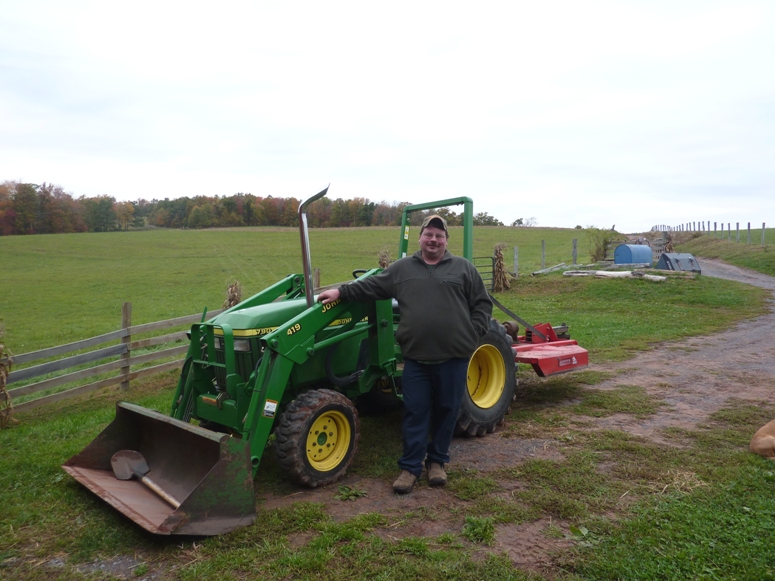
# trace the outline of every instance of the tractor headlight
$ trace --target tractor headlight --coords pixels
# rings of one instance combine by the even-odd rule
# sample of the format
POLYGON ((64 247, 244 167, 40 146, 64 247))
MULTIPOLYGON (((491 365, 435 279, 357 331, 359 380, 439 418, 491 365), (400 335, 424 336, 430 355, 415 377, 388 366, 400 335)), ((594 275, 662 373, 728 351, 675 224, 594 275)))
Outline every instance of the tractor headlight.
POLYGON ((251 350, 250 341, 246 339, 240 339, 234 341, 234 352, 250 352, 251 350))
MULTIPOLYGON (((251 348, 250 341, 246 339, 235 339, 233 345, 234 343, 234 352, 251 352, 251 348)), ((223 338, 215 337, 214 340, 214 345, 217 350, 225 350, 225 342, 223 338)))

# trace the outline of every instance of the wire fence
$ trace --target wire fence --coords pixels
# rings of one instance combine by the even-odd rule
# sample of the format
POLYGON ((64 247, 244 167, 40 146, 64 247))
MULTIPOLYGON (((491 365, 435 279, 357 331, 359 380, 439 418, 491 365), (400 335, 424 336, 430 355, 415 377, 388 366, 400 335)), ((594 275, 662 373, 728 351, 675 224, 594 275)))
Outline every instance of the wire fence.
POLYGON ((706 233, 722 239, 733 240, 737 242, 745 241, 750 246, 756 238, 760 238, 760 245, 765 247, 765 239, 766 223, 762 222, 760 236, 757 236, 758 229, 752 229, 751 222, 747 222, 747 227, 741 233, 740 222, 735 222, 734 233, 731 222, 726 222, 726 229, 724 222, 699 221, 700 222, 688 222, 674 226, 664 225, 657 225, 652 227, 652 231, 673 232, 697 232, 706 233))

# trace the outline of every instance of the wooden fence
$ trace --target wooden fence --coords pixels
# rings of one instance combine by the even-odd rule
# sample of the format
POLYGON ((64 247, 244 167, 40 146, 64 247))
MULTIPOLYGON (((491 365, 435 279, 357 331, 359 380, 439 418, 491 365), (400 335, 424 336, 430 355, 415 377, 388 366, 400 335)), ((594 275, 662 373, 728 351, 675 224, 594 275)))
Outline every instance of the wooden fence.
MULTIPOLYGON (((519 277, 519 247, 514 245, 513 252, 513 271, 512 276, 519 277)), ((578 239, 574 238, 571 242, 571 248, 572 264, 576 266, 578 259, 578 239)), ((546 241, 542 239, 541 242, 541 270, 546 270, 546 241)))
MULTIPOLYGON (((0 392, 0 402, 10 399, 15 411, 27 410, 120 383, 122 390, 128 390, 131 381, 181 367, 185 358, 181 358, 133 371, 133 367, 185 354, 188 348, 188 342, 182 345, 133 356, 132 352, 186 339, 186 330, 136 340, 132 338, 137 336, 201 321, 202 313, 134 326, 131 325, 131 303, 124 303, 122 309, 122 326, 117 331, 67 344, 13 356, 12 361, 14 366, 52 358, 117 341, 119 343, 17 370, 8 374, 7 385, 63 371, 108 359, 114 360, 15 388, 10 388, 5 392, 0 392), (117 371, 117 375, 17 404, 13 404, 13 399, 72 383, 79 383, 86 379, 117 371)), ((222 309, 206 313, 208 318, 222 312, 222 309)))

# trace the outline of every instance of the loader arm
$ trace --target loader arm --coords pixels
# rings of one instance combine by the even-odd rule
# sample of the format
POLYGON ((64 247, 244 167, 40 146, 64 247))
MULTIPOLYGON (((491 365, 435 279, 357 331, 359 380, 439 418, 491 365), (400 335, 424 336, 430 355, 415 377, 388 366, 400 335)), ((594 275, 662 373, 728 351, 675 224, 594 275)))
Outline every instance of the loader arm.
MULTIPOLYGON (((291 384, 291 374, 297 366, 302 366, 318 351, 329 348, 349 338, 366 335, 368 339, 368 365, 345 391, 349 398, 368 392, 377 380, 397 373, 392 301, 388 300, 361 303, 340 301, 324 305, 316 303, 261 337, 262 358, 246 383, 250 399, 244 418, 237 417, 240 407, 235 400, 243 379, 235 370, 234 358, 228 356, 221 362, 216 361, 213 331, 217 329, 225 345, 224 353, 233 354, 234 334, 229 324, 214 322, 201 323, 191 326, 191 343, 175 396, 172 416, 183 421, 191 418, 230 417, 229 426, 237 426, 242 439, 249 442, 251 468, 255 476, 269 436, 283 404, 288 398, 286 392, 291 384), (217 397, 211 392, 198 392, 194 386, 198 370, 207 366, 222 368, 226 381, 225 389, 217 397)), ((294 277, 288 277, 283 284, 270 287, 263 299, 268 301, 281 295, 286 289, 297 290, 294 277)), ((375 268, 359 277, 364 278, 380 273, 382 269, 375 268)))

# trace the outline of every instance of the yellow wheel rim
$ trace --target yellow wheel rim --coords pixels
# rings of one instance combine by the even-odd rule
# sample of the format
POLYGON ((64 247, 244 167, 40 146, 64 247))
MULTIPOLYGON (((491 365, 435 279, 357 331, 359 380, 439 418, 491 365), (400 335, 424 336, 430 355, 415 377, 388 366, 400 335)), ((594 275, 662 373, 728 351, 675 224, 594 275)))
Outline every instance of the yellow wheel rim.
POLYGON ((505 363, 499 350, 494 345, 486 344, 478 348, 474 353, 469 362, 467 374, 467 384, 468 392, 474 404, 483 409, 488 409, 494 406, 499 400, 504 390, 506 375, 505 363))
POLYGON ((336 468, 344 459, 350 446, 350 442, 352 437, 350 424, 343 412, 335 411, 327 411, 319 416, 314 422, 309 431, 306 442, 307 459, 312 468, 320 472, 327 472, 336 468))

